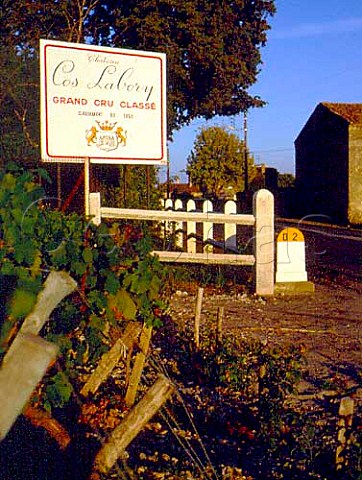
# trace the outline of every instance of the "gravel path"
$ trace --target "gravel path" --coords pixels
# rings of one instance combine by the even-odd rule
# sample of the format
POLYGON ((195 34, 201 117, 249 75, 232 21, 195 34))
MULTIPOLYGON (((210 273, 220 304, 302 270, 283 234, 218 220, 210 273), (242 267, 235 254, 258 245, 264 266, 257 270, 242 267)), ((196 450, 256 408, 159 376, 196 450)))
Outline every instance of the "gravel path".
MULTIPOLYGON (((292 343, 300 346, 305 353, 307 366, 301 386, 302 391, 317 390, 326 386, 330 388, 333 383, 342 383, 348 386, 362 385, 362 284, 358 282, 330 282, 317 284, 314 294, 297 296, 277 296, 268 299, 260 298, 246 294, 218 294, 206 288, 204 292, 201 319, 202 324, 216 324, 218 307, 224 307, 224 320, 223 325, 225 334, 253 337, 279 345, 292 343)), ((171 314, 176 323, 193 322, 196 302, 196 288, 185 291, 177 291, 171 298, 171 314)))

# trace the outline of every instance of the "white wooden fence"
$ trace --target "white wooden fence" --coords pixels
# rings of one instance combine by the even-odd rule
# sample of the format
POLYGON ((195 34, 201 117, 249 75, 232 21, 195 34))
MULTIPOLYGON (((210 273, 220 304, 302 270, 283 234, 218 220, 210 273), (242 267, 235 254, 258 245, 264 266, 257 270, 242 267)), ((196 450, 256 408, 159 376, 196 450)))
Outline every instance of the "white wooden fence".
POLYGON ((118 208, 101 207, 100 193, 91 193, 89 199, 90 213, 95 224, 100 224, 102 218, 144 220, 160 222, 164 222, 167 228, 171 223, 175 225, 176 241, 176 246, 181 246, 183 242, 182 235, 186 235, 187 251, 159 251, 153 252, 164 262, 218 264, 223 264, 247 266, 253 266, 255 271, 255 292, 260 295, 272 295, 274 291, 274 201, 272 193, 267 190, 263 189, 254 194, 253 203, 253 214, 236 214, 236 202, 227 202, 225 213, 219 213, 213 212, 211 202, 204 202, 203 211, 196 211, 194 200, 187 202, 187 211, 180 211, 183 206, 182 201, 176 201, 174 206, 169 201, 165 206, 166 210, 119 209, 118 208), (237 253, 236 229, 237 225, 253 226, 252 244, 253 248, 253 254, 245 255, 237 253), (212 248, 214 224, 224 224, 225 246, 232 253, 214 253, 212 248), (204 247, 201 253, 196 252, 196 224, 203 224, 203 231, 202 235, 204 247), (186 222, 186 231, 182 228, 186 222), (171 208, 175 210, 167 210, 171 208))

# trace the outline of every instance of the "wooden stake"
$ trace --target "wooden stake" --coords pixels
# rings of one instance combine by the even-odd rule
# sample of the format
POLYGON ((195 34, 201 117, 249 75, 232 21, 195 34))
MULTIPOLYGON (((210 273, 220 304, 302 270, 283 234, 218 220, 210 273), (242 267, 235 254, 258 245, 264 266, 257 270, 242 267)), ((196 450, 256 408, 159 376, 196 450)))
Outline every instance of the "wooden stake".
POLYGON ((41 427, 45 429, 52 437, 58 444, 61 449, 64 450, 66 449, 71 441, 71 437, 65 428, 54 418, 47 412, 39 408, 36 408, 28 404, 23 411, 23 415, 36 427, 41 427))
POLYGON ((157 412, 172 394, 174 390, 173 384, 164 376, 160 375, 157 381, 148 391, 139 403, 132 409, 119 426, 117 426, 96 456, 94 464, 94 471, 102 473, 107 473, 114 465, 119 458, 124 454, 125 450, 132 441, 146 425, 149 421, 157 412))
POLYGON ((131 374, 129 383, 125 398, 125 401, 128 406, 132 406, 134 404, 138 387, 141 377, 144 366, 150 343, 152 334, 152 326, 149 327, 144 324, 141 332, 139 344, 140 351, 137 355, 134 364, 131 374))
POLYGON ((35 335, 18 333, 16 338, 7 354, 7 360, 0 371, 0 441, 5 437, 28 401, 33 391, 45 373, 48 367, 55 359, 59 348, 54 344, 50 343, 35 335))
POLYGON ((117 340, 110 350, 103 355, 98 365, 80 392, 85 397, 90 391, 93 395, 97 391, 99 387, 109 376, 124 354, 126 356, 128 351, 132 349, 133 344, 140 333, 141 327, 139 323, 134 322, 127 325, 124 333, 121 338, 117 340))
POLYGON ((219 344, 220 345, 222 341, 223 331, 223 326, 224 312, 224 308, 225 307, 221 306, 218 308, 217 319, 217 344, 219 344))
POLYGON ((66 272, 51 272, 45 281, 43 290, 39 293, 34 309, 25 319, 17 335, 5 355, 0 372, 0 440, 5 437, 31 395, 36 386, 42 378, 48 367, 55 360, 58 350, 57 346, 44 340, 37 335, 48 319, 51 313, 61 300, 75 289, 77 284, 66 272))
POLYGON ((20 333, 29 333, 37 335, 48 320, 52 312, 55 308, 64 298, 75 290, 77 286, 77 284, 68 273, 52 271, 49 275, 44 283, 44 288, 38 295, 36 304, 33 310, 25 319, 20 329, 20 333))
POLYGON ((338 445, 336 451, 336 467, 337 471, 342 469, 346 464, 346 460, 344 454, 348 441, 348 429, 352 426, 352 422, 354 409, 354 399, 348 396, 341 399, 339 410, 338 429, 338 445))
MULTIPOLYGON (((43 290, 39 294, 34 309, 25 319, 19 331, 22 334, 30 334, 37 335, 48 320, 52 312, 59 302, 73 291, 74 291, 77 285, 75 281, 65 272, 54 272, 56 271, 50 273, 45 282, 43 290)), ((17 335, 6 354, 3 361, 4 366, 8 360, 9 355, 11 355, 13 349, 17 348, 17 344, 19 335, 17 335)))
POLYGON ((204 288, 200 287, 199 286, 198 290, 195 313, 194 328, 194 341, 196 349, 199 349, 200 343, 200 320, 202 308, 202 304, 203 298, 204 288))

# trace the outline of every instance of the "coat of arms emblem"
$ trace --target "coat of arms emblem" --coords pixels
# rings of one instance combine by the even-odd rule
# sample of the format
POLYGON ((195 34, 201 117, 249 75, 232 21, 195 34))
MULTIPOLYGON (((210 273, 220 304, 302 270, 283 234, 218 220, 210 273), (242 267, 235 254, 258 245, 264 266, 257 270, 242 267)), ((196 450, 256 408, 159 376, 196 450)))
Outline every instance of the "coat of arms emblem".
POLYGON ((121 126, 117 126, 117 122, 110 122, 109 123, 107 119, 105 122, 96 121, 97 126, 93 125, 88 129, 86 131, 86 139, 88 146, 95 146, 102 150, 107 151, 111 151, 116 149, 120 146, 125 147, 127 142, 127 133, 121 126))

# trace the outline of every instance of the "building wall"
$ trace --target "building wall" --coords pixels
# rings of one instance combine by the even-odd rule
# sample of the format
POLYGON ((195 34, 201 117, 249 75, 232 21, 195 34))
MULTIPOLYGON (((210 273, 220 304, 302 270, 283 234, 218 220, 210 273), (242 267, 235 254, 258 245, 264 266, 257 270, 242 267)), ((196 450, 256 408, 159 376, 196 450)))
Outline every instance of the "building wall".
POLYGON ((349 131, 350 150, 349 167, 349 191, 348 214, 348 219, 351 224, 362 224, 362 126, 351 125, 349 131))
POLYGON ((349 124, 344 118, 332 113, 325 105, 319 104, 305 125, 295 142, 296 156, 296 183, 298 194, 297 208, 299 217, 310 215, 310 219, 321 221, 344 223, 348 221, 348 194, 349 190, 348 179, 348 154, 349 124))

